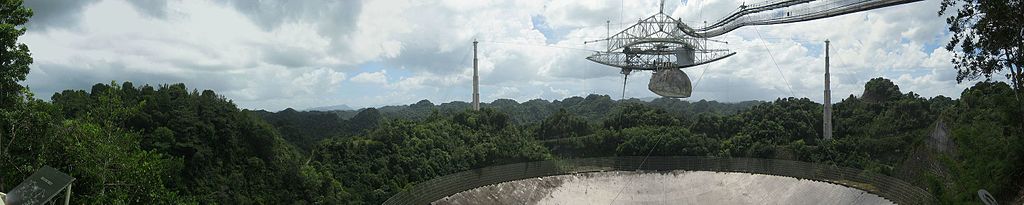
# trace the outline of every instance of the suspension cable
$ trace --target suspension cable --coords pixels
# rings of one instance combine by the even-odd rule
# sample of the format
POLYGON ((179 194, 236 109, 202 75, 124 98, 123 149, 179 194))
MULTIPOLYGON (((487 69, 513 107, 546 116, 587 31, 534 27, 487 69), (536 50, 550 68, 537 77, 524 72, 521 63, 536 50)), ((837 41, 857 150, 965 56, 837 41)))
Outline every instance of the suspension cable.
POLYGON ((702 79, 706 72, 709 65, 710 64, 705 64, 700 76, 699 77, 695 83, 695 84, 692 88, 692 90, 697 90, 695 89, 699 86, 702 79))
POLYGON ((478 41, 481 43, 501 44, 512 45, 526 46, 545 47, 554 48, 567 49, 581 51, 596 52, 600 52, 596 50, 587 49, 583 48, 568 47, 564 46, 550 45, 535 44, 523 43, 509 42, 487 41, 478 41))
POLYGON ((765 40, 762 37, 762 36, 759 31, 756 27, 752 27, 758 35, 762 43, 762 44, 768 53, 770 57, 778 72, 779 72, 782 79, 786 84, 789 89, 790 95, 794 97, 796 97, 792 87, 790 83, 786 79, 783 72, 782 72, 780 67, 774 57, 770 49, 767 45, 765 40))

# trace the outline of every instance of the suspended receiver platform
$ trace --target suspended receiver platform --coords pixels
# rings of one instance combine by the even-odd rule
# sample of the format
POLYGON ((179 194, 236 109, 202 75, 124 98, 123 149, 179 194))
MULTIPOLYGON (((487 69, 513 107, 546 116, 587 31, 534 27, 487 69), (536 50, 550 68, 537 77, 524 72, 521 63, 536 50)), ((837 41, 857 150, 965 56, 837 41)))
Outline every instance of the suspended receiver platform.
POLYGON ((649 90, 663 97, 685 98, 690 96, 692 89, 689 78, 681 69, 711 63, 731 56, 736 53, 725 48, 727 42, 710 39, 744 26, 780 24, 807 21, 919 1, 922 0, 770 0, 765 2, 740 6, 737 10, 716 22, 701 28, 693 28, 664 13, 664 2, 662 2, 661 9, 658 13, 643 19, 631 26, 605 39, 584 42, 606 42, 607 48, 588 57, 588 60, 601 64, 619 68, 622 74, 627 75, 635 71, 653 71, 652 78, 648 86, 649 90))

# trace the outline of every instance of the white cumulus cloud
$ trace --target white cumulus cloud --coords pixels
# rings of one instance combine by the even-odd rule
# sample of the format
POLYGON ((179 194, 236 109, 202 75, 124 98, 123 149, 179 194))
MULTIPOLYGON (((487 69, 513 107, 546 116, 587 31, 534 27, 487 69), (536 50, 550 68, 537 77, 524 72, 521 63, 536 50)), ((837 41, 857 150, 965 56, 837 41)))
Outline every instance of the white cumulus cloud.
POLYGON ((365 83, 386 84, 388 83, 387 78, 387 70, 381 70, 377 72, 366 72, 360 73, 350 79, 352 82, 365 83))

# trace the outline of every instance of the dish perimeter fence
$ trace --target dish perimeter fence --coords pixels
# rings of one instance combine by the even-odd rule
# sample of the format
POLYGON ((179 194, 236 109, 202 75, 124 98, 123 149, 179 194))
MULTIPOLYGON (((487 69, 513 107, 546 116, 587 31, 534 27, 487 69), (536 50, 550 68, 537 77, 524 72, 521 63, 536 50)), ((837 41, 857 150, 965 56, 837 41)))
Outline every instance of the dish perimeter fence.
POLYGON ((676 170, 750 173, 790 177, 831 183, 859 189, 880 196, 897 204, 936 204, 935 198, 926 191, 909 183, 892 177, 851 168, 797 161, 772 159, 704 157, 696 156, 652 156, 645 159, 643 156, 625 156, 621 157, 608 157, 550 160, 510 164, 479 168, 438 177, 418 184, 389 198, 383 205, 427 204, 457 193, 483 186, 518 180, 540 177, 590 172, 613 171, 671 171, 676 170))

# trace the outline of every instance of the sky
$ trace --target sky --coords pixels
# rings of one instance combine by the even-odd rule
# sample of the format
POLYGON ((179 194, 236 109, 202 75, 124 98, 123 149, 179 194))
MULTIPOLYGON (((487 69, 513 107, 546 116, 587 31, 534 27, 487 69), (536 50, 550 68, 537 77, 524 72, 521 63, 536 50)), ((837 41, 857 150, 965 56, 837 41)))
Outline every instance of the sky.
MULTIPOLYGON (((621 97, 623 77, 618 69, 584 60, 603 46, 582 42, 606 37, 609 27, 613 33, 659 11, 658 0, 376 0, 370 1, 292 0, 136 0, 28 0, 25 4, 36 12, 19 41, 28 45, 35 60, 27 79, 23 83, 41 98, 47 99, 55 92, 70 89, 89 89, 93 84, 130 81, 136 85, 184 83, 191 89, 216 91, 243 108, 275 111, 290 108, 302 109, 343 104, 356 108, 409 104, 425 99, 435 103, 471 100, 473 41, 478 40, 481 102, 507 98, 522 102, 534 99, 556 100, 595 93, 621 97)), ((685 100, 714 100, 726 102, 801 97, 823 102, 824 40, 831 40, 832 102, 863 92, 863 84, 875 76, 891 79, 905 92, 912 91, 924 97, 942 95, 956 98, 972 82, 957 83, 950 59, 954 56, 943 48, 951 36, 942 17, 937 15, 939 0, 925 1, 806 22, 765 26, 743 27, 716 39, 728 42, 727 47, 738 54, 704 66, 683 69, 694 83, 693 95, 685 100)), ((692 26, 722 18, 745 2, 736 0, 667 0, 664 11, 692 26)), ((646 89, 650 73, 640 72, 629 76, 625 93, 626 98, 647 98, 657 96, 646 89)))

